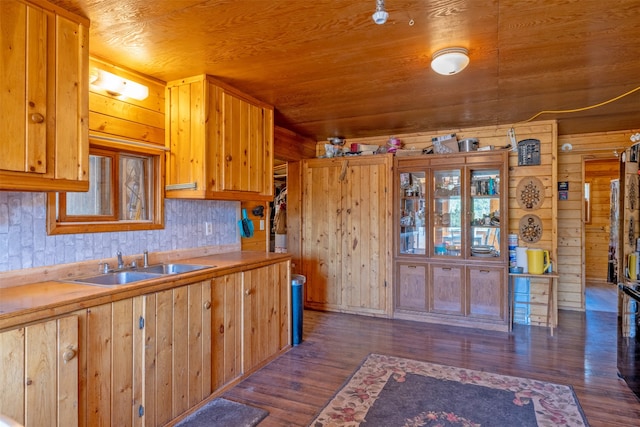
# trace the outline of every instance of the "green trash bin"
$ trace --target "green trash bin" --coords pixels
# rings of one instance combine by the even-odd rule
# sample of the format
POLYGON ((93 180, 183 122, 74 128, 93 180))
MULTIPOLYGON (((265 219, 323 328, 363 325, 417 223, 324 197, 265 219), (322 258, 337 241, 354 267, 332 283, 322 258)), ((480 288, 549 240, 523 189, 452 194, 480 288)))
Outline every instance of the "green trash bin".
POLYGON ((294 346, 301 343, 303 335, 303 321, 304 299, 304 284, 306 281, 306 277, 298 274, 291 274, 292 293, 292 343, 294 346))

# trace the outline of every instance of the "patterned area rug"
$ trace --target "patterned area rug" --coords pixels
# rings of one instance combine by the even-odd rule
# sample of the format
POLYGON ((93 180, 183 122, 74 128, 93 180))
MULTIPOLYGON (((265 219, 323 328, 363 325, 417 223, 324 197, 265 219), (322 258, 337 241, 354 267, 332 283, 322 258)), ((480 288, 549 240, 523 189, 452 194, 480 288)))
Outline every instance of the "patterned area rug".
POLYGON ((495 374, 376 354, 370 354, 343 387, 322 410, 310 426, 315 427, 350 426, 385 427, 400 426, 462 426, 466 427, 493 426, 589 426, 571 387, 529 379, 495 374))

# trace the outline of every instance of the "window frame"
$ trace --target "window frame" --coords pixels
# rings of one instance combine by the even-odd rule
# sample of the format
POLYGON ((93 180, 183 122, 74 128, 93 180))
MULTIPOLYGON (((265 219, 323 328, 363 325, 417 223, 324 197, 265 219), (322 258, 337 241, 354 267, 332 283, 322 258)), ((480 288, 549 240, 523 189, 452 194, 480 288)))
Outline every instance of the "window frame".
POLYGON ((76 216, 58 213, 58 209, 62 210, 65 206, 66 202, 65 192, 53 192, 47 193, 47 235, 111 232, 164 229, 164 187, 165 147, 143 142, 90 136, 90 154, 104 155, 108 153, 114 153, 112 164, 112 199, 113 216, 76 216), (121 196, 120 192, 121 184, 119 180, 120 154, 128 155, 147 156, 151 158, 152 174, 149 197, 150 203, 149 210, 152 220, 119 220, 121 196))

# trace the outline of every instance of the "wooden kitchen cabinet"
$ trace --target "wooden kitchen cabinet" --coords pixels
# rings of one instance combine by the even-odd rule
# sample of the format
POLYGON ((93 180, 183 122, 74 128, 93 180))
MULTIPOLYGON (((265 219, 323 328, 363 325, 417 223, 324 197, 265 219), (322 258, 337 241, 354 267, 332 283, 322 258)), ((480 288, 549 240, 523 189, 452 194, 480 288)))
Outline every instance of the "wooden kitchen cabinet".
POLYGON ((49 426, 78 426, 79 415, 78 408, 78 318, 72 315, 0 333, 0 413, 9 417, 26 427, 49 426))
POLYGON ((3 154, 0 158, 0 190, 39 191, 87 191, 89 186, 88 178, 89 158, 88 125, 88 68, 89 58, 88 35, 89 21, 41 0, 2 0, 0 4, 0 42, 3 65, 0 69, 0 79, 4 88, 0 92, 0 102, 2 106, 3 124, 0 128, 0 144, 3 154))
POLYGON ((238 200, 271 200, 273 196, 273 107, 255 99, 207 75, 200 75, 167 83, 167 101, 166 145, 169 151, 166 155, 166 198, 176 198, 238 200))
POLYGON ((390 225, 391 211, 392 155, 375 155, 369 156, 306 160, 302 162, 303 195, 302 200, 302 272, 306 277, 305 306, 316 309, 386 316, 391 315, 391 230, 390 225))
POLYGON ((108 425, 152 426, 163 425, 211 395, 211 283, 207 280, 168 290, 127 299, 86 309, 83 325, 86 337, 86 375, 82 396, 87 405, 82 411, 85 415, 81 426, 108 425))
POLYGON ((271 358, 291 343, 290 292, 290 262, 282 262, 251 270, 245 271, 243 276, 243 372, 249 372, 271 358))
POLYGON ((215 391, 242 375, 242 289, 243 273, 239 272, 212 279, 211 287, 212 305, 212 391, 215 391))
POLYGON ((445 323, 496 330, 508 331, 507 247, 505 236, 507 231, 508 213, 507 192, 508 150, 496 152, 475 152, 413 157, 395 158, 394 202, 394 256, 396 297, 394 317, 399 318, 445 323), (425 281, 416 276, 416 269, 427 276, 425 281), (422 306, 423 294, 427 300, 427 307, 422 306))

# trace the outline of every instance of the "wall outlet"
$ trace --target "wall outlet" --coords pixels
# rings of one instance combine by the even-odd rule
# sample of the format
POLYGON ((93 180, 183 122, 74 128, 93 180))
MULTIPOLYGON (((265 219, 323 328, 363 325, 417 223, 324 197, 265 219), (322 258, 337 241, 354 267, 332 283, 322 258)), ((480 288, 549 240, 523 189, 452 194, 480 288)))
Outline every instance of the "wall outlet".
POLYGON ((209 236, 210 235, 213 233, 213 226, 211 222, 205 222, 205 235, 209 236))

